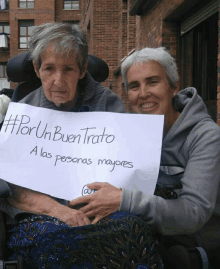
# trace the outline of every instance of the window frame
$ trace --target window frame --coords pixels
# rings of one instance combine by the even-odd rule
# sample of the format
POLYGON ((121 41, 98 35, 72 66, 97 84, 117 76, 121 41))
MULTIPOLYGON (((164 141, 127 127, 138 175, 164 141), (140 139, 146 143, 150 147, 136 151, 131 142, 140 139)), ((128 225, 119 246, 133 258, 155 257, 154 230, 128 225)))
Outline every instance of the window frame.
POLYGON ((4 27, 3 28, 3 32, 1 33, 5 33, 9 35, 7 36, 10 37, 10 24, 7 22, 0 22, 0 26, 4 27), (6 33, 4 30, 4 28, 5 26, 9 27, 9 33, 6 33))
POLYGON ((7 34, 8 42, 8 47, 6 48, 0 48, 0 52, 4 51, 8 51, 6 52, 10 51, 10 26, 9 22, 0 22, 0 27, 2 27, 2 31, 0 33, 5 33, 6 36, 7 34), (9 27, 9 32, 5 31, 4 27, 5 29, 5 27, 9 27))
POLYGON ((34 9, 35 7, 35 1, 33 0, 18 0, 18 8, 23 9, 34 9), (33 3, 33 7, 28 7, 28 3, 33 3), (25 7, 21 7, 21 3, 25 3, 25 7))
POLYGON ((63 0, 63 10, 79 10, 80 9, 80 5, 79 0, 63 0), (71 8, 69 9, 70 8, 65 8, 65 3, 66 1, 70 2, 71 8), (77 4, 78 2, 78 8, 73 8, 74 4, 77 4))
POLYGON ((181 88, 191 87, 195 87, 197 89, 197 93, 200 95, 207 107, 209 113, 214 121, 216 121, 217 109, 217 79, 218 69, 217 65, 218 55, 218 11, 211 16, 207 18, 201 22, 193 28, 183 34, 181 33, 179 41, 180 47, 180 53, 181 69, 180 67, 181 88))
POLYGON ((21 49, 27 50, 29 48, 28 45, 28 39, 30 36, 28 32, 29 32, 28 29, 28 27, 33 27, 34 25, 34 20, 19 20, 18 27, 19 28, 18 31, 18 48, 21 49), (26 27, 26 33, 25 37, 24 35, 21 35, 21 27, 26 27), (25 26, 20 24, 24 23, 26 22, 27 24, 29 23, 33 23, 33 25, 27 25, 25 26), (26 44, 25 42, 21 42, 21 38, 23 37, 27 38, 26 40, 26 44), (28 46, 24 48, 25 47, 21 47, 21 44, 25 44, 28 46))
POLYGON ((0 73, 0 79, 6 79, 7 78, 6 67, 7 63, 5 62, 0 62, 0 68, 3 67, 2 69, 3 73, 2 71, 3 75, 2 77, 1 75, 1 70, 0 73))

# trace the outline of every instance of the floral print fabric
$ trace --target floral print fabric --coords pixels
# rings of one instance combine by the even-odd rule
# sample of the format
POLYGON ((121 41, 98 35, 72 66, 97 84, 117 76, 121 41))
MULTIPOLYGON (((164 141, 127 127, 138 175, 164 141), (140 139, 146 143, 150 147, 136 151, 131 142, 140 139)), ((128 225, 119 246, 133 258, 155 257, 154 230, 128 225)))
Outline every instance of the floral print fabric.
POLYGON ((138 216, 128 213, 116 212, 94 225, 89 225, 78 227, 70 227, 57 218, 43 215, 33 215, 22 220, 16 225, 10 228, 9 233, 9 248, 15 251, 11 259, 15 259, 19 255, 24 255, 27 264, 34 268, 42 269, 45 268, 51 268, 55 269, 62 268, 79 269, 83 268, 94 269, 128 268, 143 269, 164 269, 163 264, 157 250, 157 242, 154 231, 138 216))

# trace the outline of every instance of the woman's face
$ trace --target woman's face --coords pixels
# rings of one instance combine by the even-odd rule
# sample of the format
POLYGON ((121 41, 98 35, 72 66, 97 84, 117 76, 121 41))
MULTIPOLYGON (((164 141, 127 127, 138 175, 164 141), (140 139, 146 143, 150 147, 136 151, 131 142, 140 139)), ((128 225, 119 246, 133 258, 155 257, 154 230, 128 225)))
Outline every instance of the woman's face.
POLYGON ((74 57, 73 56, 69 57, 63 57, 57 56, 54 52, 54 48, 52 45, 47 48, 45 52, 41 58, 41 65, 39 70, 38 70, 35 62, 33 62, 35 71, 42 82, 42 84, 46 98, 51 101, 57 106, 61 104, 66 104, 74 102, 76 96, 78 80, 84 77, 86 72, 86 67, 80 75, 80 70, 74 57))
POLYGON ((154 61, 149 61, 151 62, 137 63, 133 65, 129 68, 127 73, 128 91, 128 97, 134 112, 144 114, 160 114, 165 115, 165 126, 170 128, 178 116, 172 105, 172 100, 174 93, 178 93, 178 89, 171 87, 164 69, 162 68, 160 64, 154 61))

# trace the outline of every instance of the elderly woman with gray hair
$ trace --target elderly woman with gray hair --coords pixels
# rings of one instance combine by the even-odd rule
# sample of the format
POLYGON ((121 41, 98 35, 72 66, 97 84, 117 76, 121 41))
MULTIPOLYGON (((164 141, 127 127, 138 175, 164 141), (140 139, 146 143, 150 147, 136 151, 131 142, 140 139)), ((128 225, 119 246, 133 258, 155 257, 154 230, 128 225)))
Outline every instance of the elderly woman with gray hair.
MULTIPOLYGON (((215 249, 220 247, 220 223, 219 198, 220 160, 220 127, 214 123, 208 113, 205 105, 195 88, 189 88, 179 91, 179 79, 176 65, 174 60, 164 48, 146 48, 136 51, 122 62, 121 69, 132 110, 136 113, 147 114, 161 114, 165 116, 161 163, 161 169, 171 175, 182 175, 182 189, 176 191, 176 199, 165 199, 161 197, 135 190, 131 191, 124 188, 120 190, 106 183, 92 183, 88 187, 99 190, 90 196, 78 198, 70 202, 70 206, 74 206, 80 203, 88 203, 80 210, 88 217, 95 217, 93 223, 105 216, 117 210, 124 212, 130 212, 141 215, 145 222, 152 227, 160 234, 170 236, 167 240, 176 244, 191 247, 199 244, 210 254, 215 249), (107 194, 111 193, 111 197, 107 194)), ((182 268, 183 264, 174 268, 182 268)))
MULTIPOLYGON (((68 201, 49 196, 32 190, 9 184, 12 192, 11 198, 0 201, 0 209, 6 212, 10 223, 8 227, 9 235, 9 247, 15 252, 11 258, 16 258, 19 254, 24 256, 28 265, 32 268, 113 268, 119 267, 126 268, 136 267, 141 263, 143 268, 150 266, 163 269, 163 265, 157 251, 153 230, 139 217, 134 214, 117 212, 94 225, 90 225, 91 221, 87 215, 79 210, 68 206, 68 201)), ((67 24, 49 23, 34 28, 29 42, 36 74, 41 80, 42 86, 19 102, 35 106, 55 110, 73 112, 94 111, 124 112, 123 102, 115 94, 95 81, 86 70, 87 66, 88 48, 84 34, 77 28, 67 24)))

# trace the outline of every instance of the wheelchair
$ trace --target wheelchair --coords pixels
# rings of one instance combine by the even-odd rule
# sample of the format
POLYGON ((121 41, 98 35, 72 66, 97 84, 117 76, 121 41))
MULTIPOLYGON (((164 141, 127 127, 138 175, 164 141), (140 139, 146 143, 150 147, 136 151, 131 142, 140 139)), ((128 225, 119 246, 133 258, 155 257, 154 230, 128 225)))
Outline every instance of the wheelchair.
MULTIPOLYGON (((175 268, 194 269, 198 268, 205 269, 217 269, 218 267, 214 268, 210 267, 207 255, 202 248, 194 246, 192 248, 188 248, 182 245, 178 245, 166 243, 165 236, 160 236, 161 255, 164 260, 165 265, 165 269, 170 269, 175 268), (196 265, 189 268, 188 264, 196 265)), ((27 52, 17 55, 10 59, 6 67, 7 74, 10 81, 17 82, 19 83, 11 97, 12 102, 18 102, 28 94, 41 86, 41 82, 35 73, 30 55, 30 53, 27 52)), ((17 260, 9 260, 10 253, 7 248, 6 227, 6 214, 0 211, 0 269, 24 269, 28 268, 24 261, 23 257, 19 256, 17 260)), ((161 196, 165 199, 171 199, 175 193, 174 190, 182 188, 181 180, 182 174, 179 174, 171 176, 160 170, 157 185, 155 191, 155 195, 161 196)), ((108 65, 101 59, 93 55, 89 55, 88 60, 88 71, 95 80, 99 82, 103 82, 108 78, 109 72, 108 65)), ((10 189, 6 182, 0 179, 0 199, 9 197, 11 193, 10 189)), ((10 90, 4 89, 4 94, 11 94, 10 90)))

